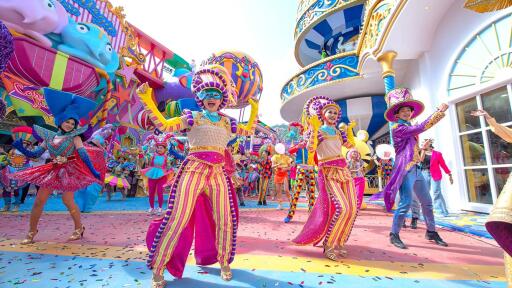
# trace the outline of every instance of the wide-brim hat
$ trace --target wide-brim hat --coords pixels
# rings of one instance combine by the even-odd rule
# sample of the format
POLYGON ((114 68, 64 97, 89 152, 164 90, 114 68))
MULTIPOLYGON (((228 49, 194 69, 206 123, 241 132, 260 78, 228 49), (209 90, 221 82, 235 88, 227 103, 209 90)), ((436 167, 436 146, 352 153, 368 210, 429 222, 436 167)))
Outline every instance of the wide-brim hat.
POLYGON ((191 87, 192 91, 196 96, 195 98, 198 105, 203 109, 205 108, 203 102, 199 97, 198 94, 204 90, 209 89, 217 89, 222 95, 222 102, 219 108, 219 110, 224 108, 228 104, 233 104, 237 98, 237 92, 233 81, 227 70, 223 67, 219 65, 209 65, 203 67, 194 73, 191 87))
POLYGON ((338 123, 341 118, 341 110, 338 104, 328 97, 324 96, 315 96, 307 101, 304 107, 304 110, 307 116, 310 117, 314 115, 317 115, 319 119, 323 121, 322 113, 324 109, 331 108, 335 108, 338 112, 338 117, 337 121, 338 123))
POLYGON ((414 100, 410 91, 406 88, 398 88, 388 92, 385 97, 387 103, 389 108, 385 111, 384 116, 388 122, 396 122, 398 119, 396 115, 401 107, 409 107, 413 110, 411 118, 412 119, 418 116, 423 112, 425 108, 423 103, 418 100, 414 100))

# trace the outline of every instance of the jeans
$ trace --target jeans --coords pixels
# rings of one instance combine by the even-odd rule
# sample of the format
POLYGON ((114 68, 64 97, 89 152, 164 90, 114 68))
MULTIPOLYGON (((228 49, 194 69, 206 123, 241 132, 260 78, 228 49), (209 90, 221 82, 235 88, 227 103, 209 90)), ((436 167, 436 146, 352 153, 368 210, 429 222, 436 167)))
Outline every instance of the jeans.
POLYGON ((437 181, 433 181, 433 191, 434 205, 435 209, 440 211, 441 212, 443 216, 447 216, 449 213, 448 209, 447 211, 446 203, 441 190, 441 180, 437 181))
MULTIPOLYGON (((418 219, 420 214, 420 203, 415 193, 413 193, 413 200, 411 206, 412 219, 413 218, 414 218, 418 219)), ((429 193, 430 193, 431 187, 431 175, 429 170, 421 170, 421 171, 426 182, 429 193)))
POLYGON ((413 193, 415 193, 420 203, 428 231, 435 231, 435 224, 432 201, 426 181, 421 171, 417 166, 413 166, 407 173, 402 182, 399 193, 400 197, 400 201, 396 210, 395 209, 391 233, 399 233, 406 215, 410 208, 413 198, 413 193))

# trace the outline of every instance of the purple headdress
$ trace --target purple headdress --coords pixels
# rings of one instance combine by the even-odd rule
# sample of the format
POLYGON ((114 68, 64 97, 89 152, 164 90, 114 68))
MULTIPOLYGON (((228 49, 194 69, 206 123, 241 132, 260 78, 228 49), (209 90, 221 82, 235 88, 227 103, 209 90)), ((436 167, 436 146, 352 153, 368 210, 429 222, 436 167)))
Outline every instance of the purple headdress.
POLYGON ((307 116, 310 117, 314 115, 317 115, 320 120, 324 122, 324 119, 322 113, 324 109, 329 108, 333 108, 337 110, 338 112, 338 118, 335 122, 339 122, 341 118, 341 110, 338 104, 336 104, 333 100, 328 97, 324 96, 315 96, 307 101, 304 107, 304 111, 307 116))
POLYGON ((195 72, 192 82, 192 92, 196 95, 195 99, 198 105, 203 109, 205 109, 203 102, 197 95, 202 91, 206 89, 215 89, 221 92, 223 97, 221 105, 219 106, 219 110, 224 108, 228 103, 228 101, 232 102, 236 101, 237 95, 236 89, 232 79, 227 71, 224 67, 217 65, 210 65, 202 68, 195 72))

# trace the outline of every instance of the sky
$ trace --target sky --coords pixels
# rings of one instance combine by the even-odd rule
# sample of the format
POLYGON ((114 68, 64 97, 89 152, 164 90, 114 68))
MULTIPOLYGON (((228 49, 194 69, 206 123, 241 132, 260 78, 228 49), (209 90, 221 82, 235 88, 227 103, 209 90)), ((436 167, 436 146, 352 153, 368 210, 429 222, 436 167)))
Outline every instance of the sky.
POLYGON ((294 57, 294 46, 293 31, 295 23, 297 4, 297 0, 144 0, 109 0, 113 5, 123 7, 128 21, 162 44, 188 61, 194 58, 198 65, 213 53, 228 50, 236 50, 244 52, 252 57, 259 65, 262 71, 263 79, 263 91, 260 103, 260 120, 270 125, 286 123, 280 116, 280 92, 282 87, 300 68, 294 57))

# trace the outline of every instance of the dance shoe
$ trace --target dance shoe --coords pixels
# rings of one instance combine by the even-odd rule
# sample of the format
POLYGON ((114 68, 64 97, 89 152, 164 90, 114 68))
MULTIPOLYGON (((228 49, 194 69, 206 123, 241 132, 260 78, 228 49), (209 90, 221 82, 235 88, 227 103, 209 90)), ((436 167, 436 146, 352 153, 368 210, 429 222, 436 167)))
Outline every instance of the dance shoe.
POLYGON ((402 249, 407 249, 407 247, 402 241, 400 238, 398 233, 392 233, 392 232, 389 234, 390 238, 390 243, 394 245, 396 247, 402 249))
POLYGON ((38 231, 31 231, 26 235, 25 239, 19 244, 25 245, 29 244, 33 244, 34 242, 34 240, 33 240, 38 231))
POLYGON ((151 215, 154 214, 155 210, 154 208, 149 208, 147 212, 147 213, 151 215))
POLYGON ((447 243, 443 241, 439 234, 435 231, 427 231, 425 235, 425 238, 430 241, 434 241, 436 244, 440 246, 447 247, 448 245, 447 243))
POLYGON ((163 275, 159 275, 153 274, 152 283, 152 288, 165 288, 166 284, 166 280, 165 282, 163 275))
POLYGON ((411 223, 411 229, 417 229, 417 226, 418 218, 412 218, 411 223))
POLYGON ((288 223, 292 220, 291 219, 290 217, 286 217, 285 219, 284 217, 284 223, 288 223))
POLYGON ((220 275, 222 280, 227 281, 233 280, 232 279, 232 274, 231 270, 229 266, 223 266, 225 267, 221 267, 221 271, 220 275))
POLYGON ((75 241, 83 238, 84 230, 85 232, 85 228, 83 225, 81 228, 77 229, 74 230, 72 234, 68 239, 68 241, 75 241))
POLYGON ((162 213, 162 209, 160 206, 158 209, 157 207, 156 213, 157 215, 161 215, 162 213))

